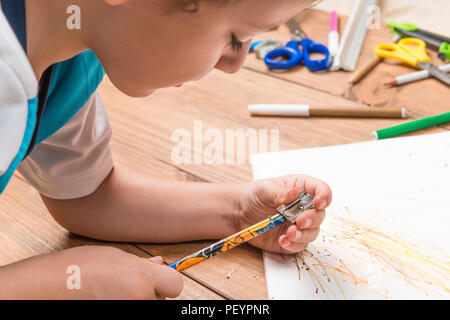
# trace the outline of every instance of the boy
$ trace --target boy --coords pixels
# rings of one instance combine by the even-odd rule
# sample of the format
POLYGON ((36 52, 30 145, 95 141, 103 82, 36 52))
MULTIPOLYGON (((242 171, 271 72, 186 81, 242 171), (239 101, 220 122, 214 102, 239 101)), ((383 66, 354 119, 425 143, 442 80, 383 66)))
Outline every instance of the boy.
MULTIPOLYGON (((227 72, 236 72, 243 64, 252 38, 259 33, 272 29, 312 4, 308 0, 30 0, 1 0, 0 28, 0 191, 4 189, 16 169, 39 191, 47 208, 57 222, 71 232, 100 240, 136 242, 178 242, 202 239, 220 239, 270 216, 280 204, 293 201, 303 189, 315 196, 315 209, 304 213, 294 225, 281 227, 253 241, 253 245, 265 250, 288 253, 301 251, 316 238, 325 215, 325 208, 331 203, 331 191, 325 183, 307 176, 291 176, 237 185, 160 181, 113 165, 110 147, 111 131, 103 104, 96 91, 105 71, 118 89, 132 97, 148 96, 155 90, 202 78, 214 68, 227 72), (80 29, 71 30, 66 27, 67 9, 71 4, 81 8, 82 24, 80 29)), ((0 298, 84 298, 161 298, 178 296, 182 289, 182 280, 179 273, 163 265, 161 258, 142 259, 110 247, 85 246, 28 259, 0 268, 0 298), (67 266, 77 264, 82 272, 82 290, 67 290, 65 284, 67 266)))

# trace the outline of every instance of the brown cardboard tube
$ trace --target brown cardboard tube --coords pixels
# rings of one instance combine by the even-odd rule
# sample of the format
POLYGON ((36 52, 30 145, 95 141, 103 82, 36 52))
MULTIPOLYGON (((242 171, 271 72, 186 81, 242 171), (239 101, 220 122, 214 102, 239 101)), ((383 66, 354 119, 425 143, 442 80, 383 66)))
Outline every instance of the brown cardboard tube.
POLYGON ((406 118, 406 109, 401 107, 368 107, 364 106, 358 107, 315 107, 310 107, 310 117, 349 117, 372 118, 406 118))

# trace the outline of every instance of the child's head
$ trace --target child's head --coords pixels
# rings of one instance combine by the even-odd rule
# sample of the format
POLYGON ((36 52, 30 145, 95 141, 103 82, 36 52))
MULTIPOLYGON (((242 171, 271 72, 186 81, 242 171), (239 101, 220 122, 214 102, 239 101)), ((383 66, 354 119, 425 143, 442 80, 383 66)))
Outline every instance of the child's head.
POLYGON ((202 78, 214 68, 227 72, 236 72, 243 65, 252 37, 278 26, 310 5, 314 0, 107 0, 99 1, 85 0, 85 6, 94 14, 89 14, 85 19, 83 26, 88 31, 83 33, 85 43, 95 51, 110 78, 119 89, 132 96, 145 96, 157 89, 177 85, 202 78))

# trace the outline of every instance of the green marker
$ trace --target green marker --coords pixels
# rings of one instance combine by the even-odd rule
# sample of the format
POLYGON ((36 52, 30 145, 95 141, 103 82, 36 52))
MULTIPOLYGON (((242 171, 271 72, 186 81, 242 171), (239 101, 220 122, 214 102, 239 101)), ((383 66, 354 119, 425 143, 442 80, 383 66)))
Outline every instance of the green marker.
POLYGON ((410 31, 416 31, 420 30, 419 27, 413 24, 409 23, 398 23, 391 21, 386 22, 387 26, 393 30, 394 34, 401 36, 404 36, 397 31, 397 30, 410 31))
POLYGON ((372 136, 374 140, 378 140, 395 137, 404 134, 423 129, 443 124, 450 123, 450 112, 448 112, 443 114, 417 120, 392 127, 372 132, 372 136))
POLYGON ((445 42, 443 43, 442 43, 439 49, 439 57, 442 61, 449 60, 450 60, 450 44, 445 42))

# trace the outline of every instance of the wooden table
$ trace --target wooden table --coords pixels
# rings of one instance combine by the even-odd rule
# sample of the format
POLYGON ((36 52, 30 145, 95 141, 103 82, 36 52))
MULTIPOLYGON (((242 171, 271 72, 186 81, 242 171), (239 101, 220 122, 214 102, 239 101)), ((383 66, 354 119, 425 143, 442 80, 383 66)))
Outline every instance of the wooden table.
MULTIPOLYGON (((243 69, 239 73, 232 75, 214 71, 206 78, 196 83, 190 83, 181 88, 172 88, 160 91, 145 99, 132 99, 119 92, 107 78, 99 88, 106 105, 114 132, 112 146, 116 163, 129 166, 156 177, 182 181, 231 182, 244 182, 252 179, 251 168, 247 156, 245 164, 227 165, 188 164, 176 165, 171 161, 171 152, 176 143, 170 139, 176 129, 186 129, 193 135, 194 120, 202 121, 203 130, 214 128, 225 134, 225 129, 279 129, 281 150, 334 145, 370 140, 370 133, 374 130, 399 123, 403 120, 370 119, 294 118, 251 118, 248 113, 246 105, 256 103, 301 103, 328 106, 356 106, 364 103, 379 106, 407 106, 411 119, 442 113, 450 110, 448 99, 449 89, 433 78, 398 88, 386 88, 381 84, 394 76, 414 71, 394 62, 383 62, 360 83, 351 88, 346 84, 352 73, 341 72, 312 74, 303 67, 284 73, 269 72, 262 61, 250 54, 243 69)), ((43 205, 37 192, 24 181, 19 175, 15 175, 5 193, 0 198, 0 266, 32 256, 49 253, 80 245, 112 245, 140 256, 161 255, 169 263, 210 243, 205 241, 180 244, 128 244, 100 242, 70 234, 54 222, 43 205)), ((237 248, 184 271, 185 287, 180 299, 267 299, 267 293, 261 251, 245 244, 237 248), (237 269, 230 278, 226 277, 233 269, 237 269)), ((328 15, 318 11, 310 11, 299 16, 306 33, 319 42, 327 43, 328 15)), ((380 42, 391 41, 392 37, 390 30, 384 28, 369 32, 359 63, 359 67, 373 58, 373 47, 380 42)), ((280 39, 289 40, 288 28, 283 27, 272 35, 280 39)), ((450 129, 448 125, 421 131, 420 134, 443 132, 450 129)), ((438 62, 433 52, 433 61, 438 62)), ((340 25, 345 25, 345 18, 340 25)))

